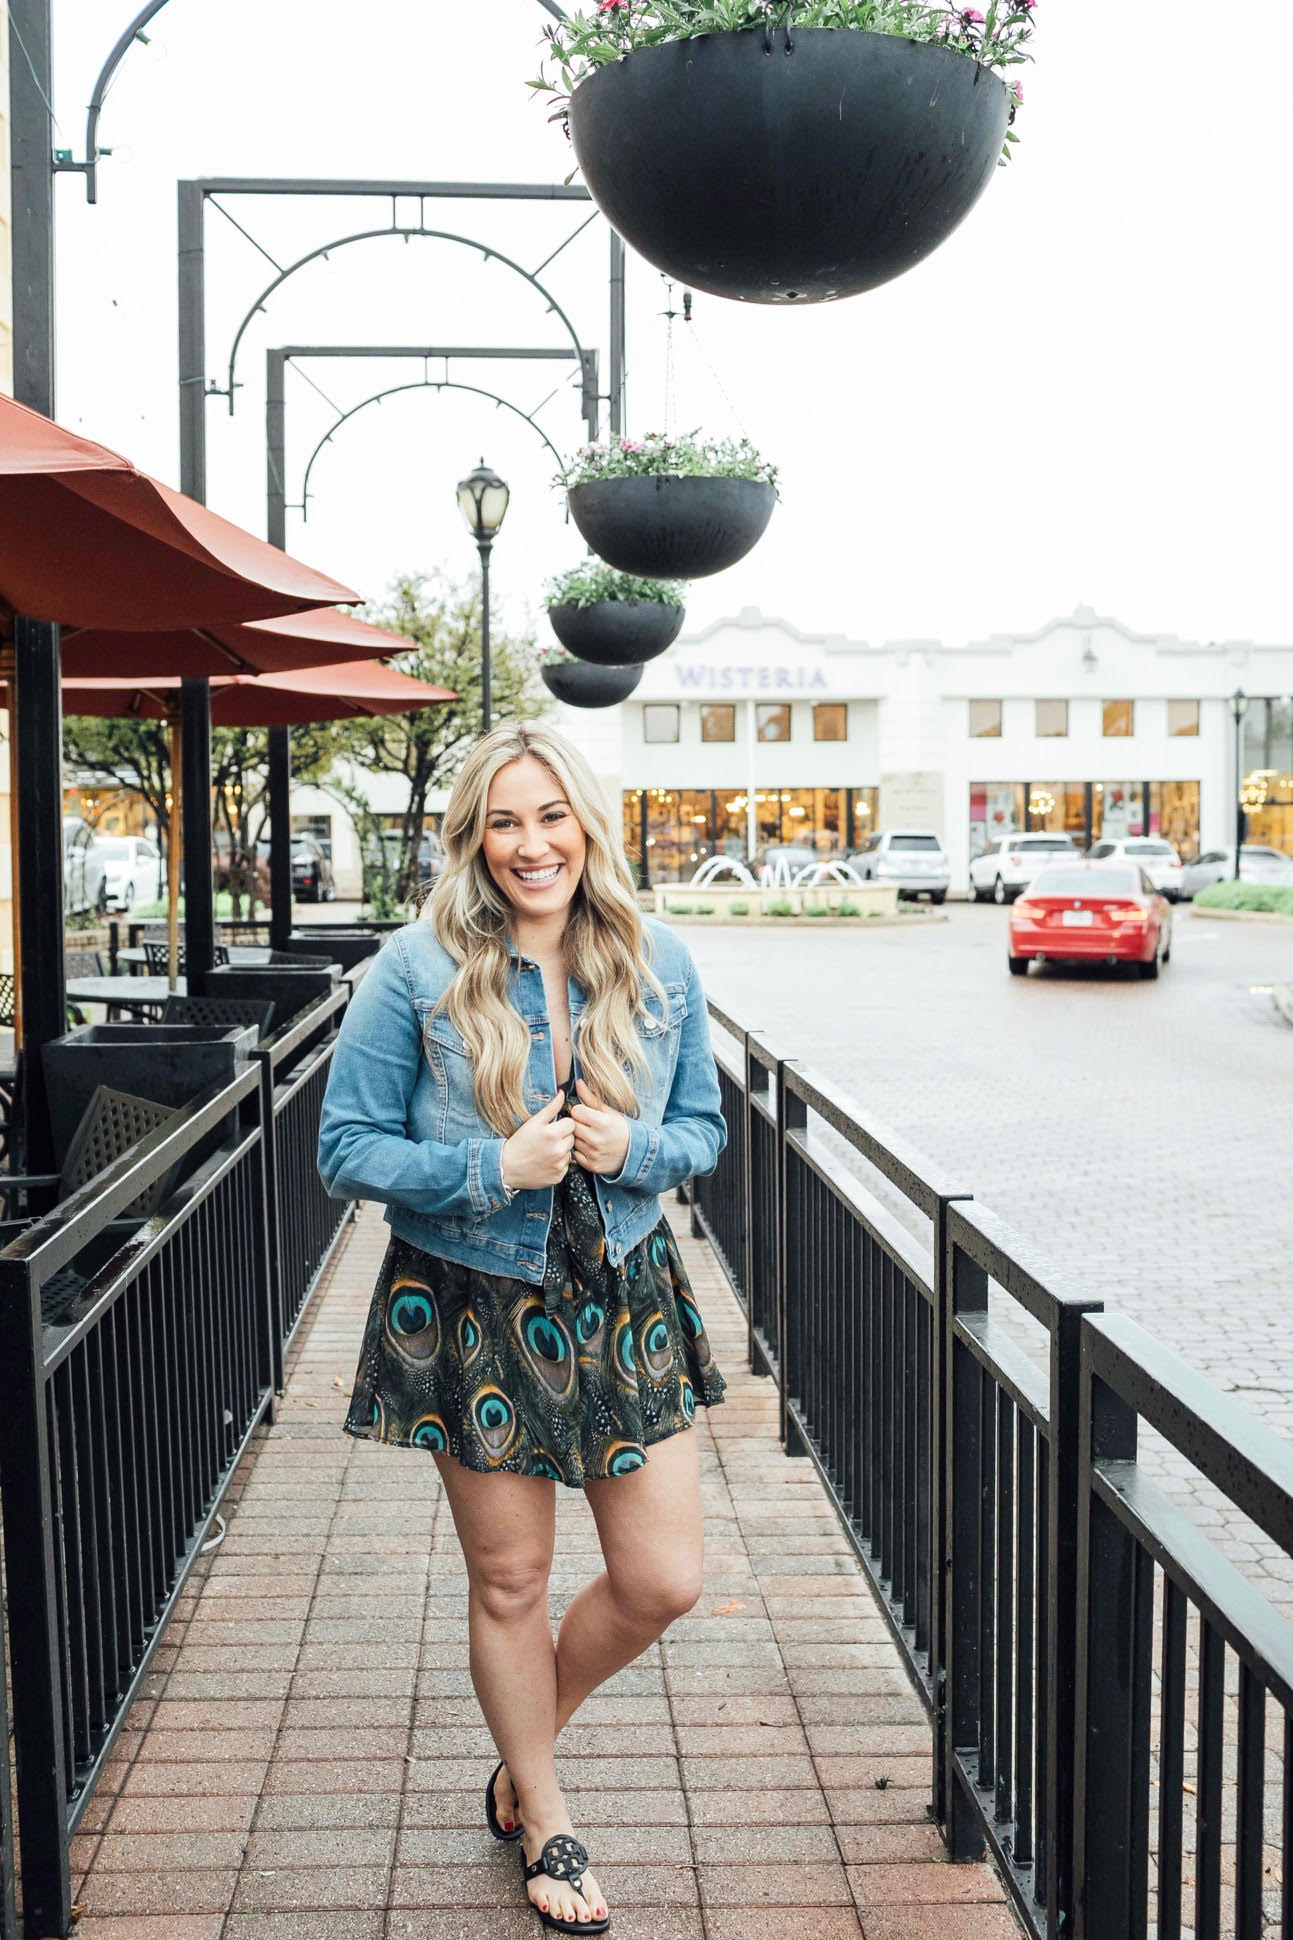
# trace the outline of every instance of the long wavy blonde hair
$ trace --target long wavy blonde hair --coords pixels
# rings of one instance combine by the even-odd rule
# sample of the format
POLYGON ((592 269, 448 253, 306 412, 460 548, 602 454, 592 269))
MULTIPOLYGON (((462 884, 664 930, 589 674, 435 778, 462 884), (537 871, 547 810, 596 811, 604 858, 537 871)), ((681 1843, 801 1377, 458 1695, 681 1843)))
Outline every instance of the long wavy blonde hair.
POLYGON ((605 1104, 634 1117, 639 1109, 634 1080, 647 1076, 637 1019, 651 1017, 645 994, 653 992, 661 1016, 667 1008, 666 992, 649 963, 650 936, 644 925, 619 832, 586 759, 568 739, 547 728, 507 724, 479 740, 453 785, 441 832, 448 861, 423 916, 459 969, 435 1009, 445 1010, 464 1041, 473 1064, 475 1102, 480 1115, 500 1136, 509 1136, 533 1111, 523 1088, 531 1047, 530 1030, 507 996, 512 967, 507 941, 512 907, 491 876, 483 850, 489 790, 499 770, 529 754, 547 769, 571 806, 587 840, 584 867, 568 912, 563 948, 568 972, 588 995, 579 1025, 578 1052, 585 1080, 605 1104))

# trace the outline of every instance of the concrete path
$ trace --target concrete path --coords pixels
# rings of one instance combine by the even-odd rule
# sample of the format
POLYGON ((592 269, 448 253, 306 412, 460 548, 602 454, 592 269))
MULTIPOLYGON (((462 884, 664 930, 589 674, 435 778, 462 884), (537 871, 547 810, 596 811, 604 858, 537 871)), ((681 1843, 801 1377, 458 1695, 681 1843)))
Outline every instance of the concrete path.
MULTIPOLYGON (((73 1851, 81 1940, 538 1940, 540 1925, 525 1908, 516 1851, 496 1845, 483 1828, 480 1795, 494 1755, 467 1676, 465 1574, 434 1464, 426 1456, 349 1442, 339 1432, 387 1229, 369 1207, 347 1237, 297 1348, 278 1424, 258 1440, 233 1485, 224 1540, 189 1587, 73 1851)), ((1017 1932, 989 1867, 952 1868, 927 1817, 930 1743, 921 1708, 811 1467, 779 1451, 773 1389, 745 1370, 743 1321, 707 1246, 683 1237, 684 1254, 730 1394, 721 1409, 699 1419, 709 1535, 706 1594, 694 1614, 590 1701, 562 1739, 561 1776, 623 1940, 1011 1940, 1017 1932)), ((553 1613, 596 1566, 594 1529, 582 1495, 562 1491, 553 1613)))

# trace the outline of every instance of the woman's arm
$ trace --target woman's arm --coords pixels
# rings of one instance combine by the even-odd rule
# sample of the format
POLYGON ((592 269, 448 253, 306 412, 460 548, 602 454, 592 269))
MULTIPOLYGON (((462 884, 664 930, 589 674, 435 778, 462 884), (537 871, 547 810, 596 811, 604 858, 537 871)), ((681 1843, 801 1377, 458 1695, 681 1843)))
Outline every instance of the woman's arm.
POLYGON ((629 1152, 621 1171, 606 1183, 624 1185, 661 1194, 694 1176, 712 1172, 727 1142, 727 1129, 722 1113, 718 1079, 711 1046, 707 1009, 703 989, 693 961, 688 960, 687 1005, 673 1082, 660 1127, 650 1130, 638 1119, 629 1119, 629 1152))
POLYGON ((383 947, 360 983, 345 1013, 321 1115, 318 1166, 327 1190, 333 1197, 371 1199, 427 1213, 485 1216, 509 1202, 501 1174, 502 1138, 474 1139, 451 1145, 408 1137, 408 1112, 424 1053, 398 934, 383 947))

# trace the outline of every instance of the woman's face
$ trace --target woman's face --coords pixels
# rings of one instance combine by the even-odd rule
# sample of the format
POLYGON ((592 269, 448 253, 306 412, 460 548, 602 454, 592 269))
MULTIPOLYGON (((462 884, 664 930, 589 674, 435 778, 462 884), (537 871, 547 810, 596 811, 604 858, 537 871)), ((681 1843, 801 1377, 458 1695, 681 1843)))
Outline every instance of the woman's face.
POLYGON ((569 906, 583 871, 586 849, 585 834, 558 781, 533 755, 527 755, 499 769, 490 786, 483 847, 486 864, 495 883, 518 914, 534 919, 557 915, 569 906))

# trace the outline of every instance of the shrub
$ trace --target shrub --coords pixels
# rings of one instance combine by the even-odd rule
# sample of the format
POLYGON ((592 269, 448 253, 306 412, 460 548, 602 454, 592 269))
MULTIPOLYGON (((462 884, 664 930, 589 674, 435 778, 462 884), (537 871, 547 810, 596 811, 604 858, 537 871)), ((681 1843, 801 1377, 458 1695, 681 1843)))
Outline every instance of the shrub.
POLYGON ((690 915, 694 913, 694 907, 690 904, 666 904, 666 912, 671 915, 690 915))
POLYGON ((768 916, 778 918, 790 918, 795 916, 796 912, 793 905, 788 900, 778 899, 765 904, 765 912, 768 916))
POLYGON ((751 910, 748 902, 740 901, 734 901, 728 905, 728 914, 735 916, 747 916, 751 910))
POLYGON ((1267 885, 1241 882, 1225 881, 1213 885, 1195 895, 1194 901, 1196 908, 1246 911, 1293 916, 1293 886, 1267 885))
POLYGON ((678 583, 645 578, 619 572, 598 560, 591 558, 554 578, 548 585, 545 596, 545 606, 571 605, 581 609, 607 602, 656 603, 677 606, 682 604, 683 587, 678 583))
POLYGON ((831 916, 832 912, 828 904, 805 905, 802 912, 804 916, 811 918, 825 918, 831 916))
POLYGON ((845 898, 836 907, 835 913, 838 917, 849 918, 857 918, 863 915, 861 906, 845 898))
POLYGON ((696 906, 696 912, 698 915, 707 916, 715 914, 716 906, 711 904, 701 904, 696 906))

